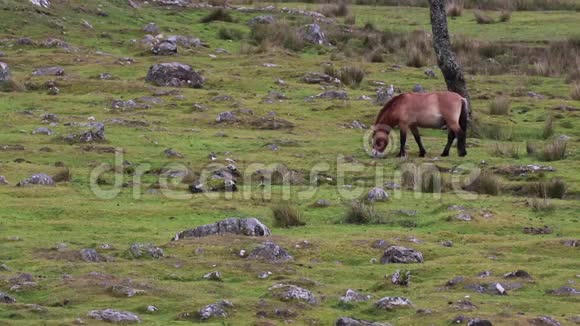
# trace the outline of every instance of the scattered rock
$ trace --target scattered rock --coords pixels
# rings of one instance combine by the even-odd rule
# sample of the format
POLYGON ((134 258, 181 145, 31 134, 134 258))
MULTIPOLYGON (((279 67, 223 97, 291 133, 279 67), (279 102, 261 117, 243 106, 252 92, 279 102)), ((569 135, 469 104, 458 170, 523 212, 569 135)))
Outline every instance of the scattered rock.
POLYGON ((268 95, 262 100, 262 102, 268 104, 272 104, 278 102, 282 102, 282 101, 287 99, 286 95, 280 92, 271 90, 273 91, 269 91, 268 95))
POLYGON ((195 238, 213 235, 235 234, 249 236, 270 236, 271 232, 268 227, 263 224, 256 218, 227 218, 229 219, 222 220, 212 224, 209 224, 197 227, 193 229, 187 230, 177 233, 173 239, 174 241, 186 238, 194 237, 195 238))
POLYGON ((261 279, 265 279, 269 278, 272 274, 272 272, 268 271, 264 271, 266 272, 262 272, 258 274, 258 278, 261 279))
POLYGON ((530 279, 532 278, 530 274, 527 272, 523 270, 515 270, 517 271, 510 272, 506 274, 504 274, 504 278, 508 279, 511 278, 525 278, 530 279))
POLYGON ((580 247, 580 239, 576 240, 563 240, 562 243, 563 245, 571 247, 580 247))
POLYGON ((552 229, 546 226, 542 227, 524 227, 523 232, 523 233, 528 234, 538 235, 543 234, 550 234, 552 233, 552 229))
POLYGON ((580 295, 580 290, 567 286, 563 286, 557 289, 547 291, 546 293, 553 295, 563 296, 574 295, 580 295))
POLYGON ((452 305, 452 308, 456 310, 469 311, 475 310, 479 308, 468 300, 462 300, 457 302, 452 305))
POLYGON ((88 313, 88 316, 94 319, 100 320, 113 323, 140 323, 140 318, 135 314, 131 312, 126 311, 122 311, 111 309, 107 309, 103 310, 93 310, 88 313))
POLYGON ((486 278, 490 276, 491 276, 491 272, 489 271, 483 271, 477 274, 479 275, 476 275, 480 278, 486 278))
POLYGON ((314 204, 315 207, 328 207, 332 205, 333 204, 329 201, 324 199, 318 199, 314 204))
POLYGON ((51 176, 41 173, 37 174, 33 174, 30 178, 20 181, 17 185, 18 187, 23 186, 32 185, 53 186, 55 185, 55 183, 51 176))
POLYGON ((529 97, 539 99, 543 99, 544 97, 543 95, 530 91, 527 93, 528 98, 529 97))
POLYGON ((179 87, 187 86, 194 88, 202 88, 205 81, 203 77, 197 72, 193 70, 191 66, 175 62, 171 63, 166 63, 156 64, 150 67, 149 71, 145 80, 158 86, 179 87))
POLYGON ((316 24, 307 24, 301 29, 301 33, 302 37, 305 41, 309 43, 321 45, 325 45, 329 43, 320 25, 316 24))
POLYGON ((405 308, 414 306, 412 302, 408 299, 403 297, 384 297, 375 303, 375 307, 378 309, 387 310, 393 310, 399 308, 405 308))
POLYGON ((163 40, 159 42, 155 44, 154 44, 151 50, 151 53, 155 55, 166 56, 175 55, 178 53, 177 44, 176 42, 169 40, 163 40))
POLYGON ((424 262, 422 253, 413 249, 400 246, 391 246, 386 250, 381 258, 381 264, 398 263, 406 264, 413 263, 420 263, 424 262))
POLYGON ((308 97, 307 100, 320 99, 343 100, 347 100, 348 98, 348 94, 344 91, 334 90, 330 90, 324 92, 317 95, 308 97))
POLYGON ((184 155, 171 148, 167 148, 169 149, 165 149, 164 152, 163 152, 166 157, 171 158, 184 158, 184 155))
POLYGON ((52 135, 53 133, 54 132, 50 129, 45 127, 40 127, 36 129, 32 132, 32 134, 47 135, 52 135))
POLYGON ((32 73, 33 76, 64 76, 65 73, 64 68, 60 67, 42 67, 34 70, 32 73))
POLYGON ((514 176, 525 176, 528 174, 538 173, 545 172, 555 172, 556 170, 554 167, 534 164, 528 165, 515 165, 503 167, 495 169, 495 173, 514 176))
POLYGON ((311 73, 307 73, 303 78, 303 81, 308 84, 334 83, 335 79, 335 78, 329 75, 321 73, 315 72, 309 72, 311 73))
POLYGON ((371 295, 366 295, 354 290, 350 289, 348 289, 345 294, 345 295, 340 298, 340 302, 345 304, 348 303, 364 302, 369 300, 371 299, 371 295))
POLYGON ((413 88, 413 90, 411 91, 416 92, 424 92, 424 88, 419 84, 416 84, 413 88))
POLYGON ((364 320, 352 318, 350 317, 342 317, 337 320, 335 325, 338 326, 391 326, 390 324, 386 323, 372 322, 364 320))
POLYGON ((116 284, 112 286, 111 286, 110 290, 111 292, 114 296, 123 297, 133 297, 137 295, 143 294, 145 291, 136 289, 132 287, 126 285, 120 284, 116 284))
POLYGON ((229 301, 225 300, 222 300, 216 303, 208 305, 199 310, 198 313, 201 320, 206 320, 217 317, 224 318, 228 316, 227 308, 233 308, 233 304, 229 301))
POLYGON ((389 195, 388 194, 385 190, 381 188, 375 187, 368 192, 366 197, 368 201, 372 202, 381 201, 385 201, 389 199, 389 195))
POLYGON ((9 82, 12 80, 11 73, 9 67, 6 63, 2 62, 0 62, 0 83, 5 82, 9 82))
POLYGON ((259 246, 255 249, 249 254, 248 259, 255 259, 264 260, 273 263, 285 262, 294 259, 286 250, 275 243, 271 241, 266 241, 259 246))
POLYGON ((91 128, 83 133, 71 134, 64 137, 64 141, 72 144, 75 143, 83 143, 100 142, 106 140, 105 133, 105 124, 98 122, 94 122, 87 125, 91 128))
POLYGON ((162 248, 157 247, 151 243, 145 243, 147 244, 139 243, 135 243, 130 246, 129 250, 132 256, 136 258, 141 258, 146 256, 158 259, 164 256, 164 252, 162 248))
POLYGON ((16 303, 16 299, 13 297, 3 292, 0 292, 0 303, 9 304, 16 303))
POLYGON ((160 31, 158 27, 155 23, 151 22, 152 23, 148 23, 147 25, 143 27, 143 31, 147 33, 154 34, 159 34, 159 30, 160 31))
POLYGON ((435 72, 431 69, 426 69, 424 72, 425 75, 430 78, 436 78, 436 76, 435 72))
POLYGON ((29 0, 30 2, 31 3, 36 6, 47 9, 50 8, 51 4, 51 0, 29 0))
POLYGON ((395 86, 391 85, 387 88, 381 87, 376 90, 376 98, 374 104, 379 105, 383 106, 394 97, 395 92, 394 87, 395 86))
POLYGON ((41 117, 41 121, 44 123, 55 123, 59 121, 57 115, 50 113, 46 113, 48 114, 43 114, 41 117))
POLYGON ((547 316, 540 316, 529 320, 529 321, 531 325, 544 326, 561 326, 561 324, 556 320, 551 317, 547 316))
POLYGON ((5 177, 5 176, 0 175, 0 185, 7 185, 9 184, 6 178, 5 177))
POLYGON ((253 25, 263 24, 266 25, 272 24, 276 22, 276 19, 271 15, 260 15, 262 16, 257 16, 251 19, 248 23, 248 24, 252 26, 253 25))
POLYGON ((97 253, 96 249, 86 248, 79 251, 81 259, 87 262, 96 262, 105 261, 104 257, 97 253))
POLYGON ((485 320, 477 318, 470 320, 467 325, 468 326, 493 326, 493 325, 489 320, 485 320))
POLYGON ((223 281, 221 273, 218 271, 215 271, 208 273, 203 276, 203 279, 214 281, 223 281))
POLYGON ((400 270, 396 270, 391 276, 391 283, 395 285, 406 286, 410 285, 411 273, 410 271, 406 271, 402 272, 400 270))
POLYGON ((283 301, 293 301, 295 300, 305 302, 310 304, 314 304, 318 303, 318 299, 308 290, 294 285, 288 284, 277 284, 269 288, 270 293, 275 297, 283 301))
POLYGON ((230 111, 226 111, 218 114, 218 115, 216 118, 216 122, 219 123, 236 121, 236 118, 234 114, 230 111))
POLYGON ((348 126, 349 128, 354 129, 367 129, 367 126, 363 123, 357 120, 355 120, 348 124, 348 126))
POLYGON ((463 221, 471 221, 473 218, 471 214, 464 212, 455 216, 455 219, 463 221))

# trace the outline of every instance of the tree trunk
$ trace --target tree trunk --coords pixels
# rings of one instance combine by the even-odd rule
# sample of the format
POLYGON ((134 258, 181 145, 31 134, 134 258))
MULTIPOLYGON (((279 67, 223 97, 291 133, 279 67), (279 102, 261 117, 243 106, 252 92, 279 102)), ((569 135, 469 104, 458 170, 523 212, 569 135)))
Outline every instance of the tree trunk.
MULTIPOLYGON (((445 0, 429 0, 430 6, 430 17, 432 28, 434 49, 437 57, 438 65, 443 74, 449 91, 456 92, 470 101, 469 93, 467 87, 462 67, 457 62, 454 54, 451 48, 450 36, 448 31, 447 18, 445 4, 445 0)), ((469 105, 469 115, 472 115, 471 105, 469 105)))

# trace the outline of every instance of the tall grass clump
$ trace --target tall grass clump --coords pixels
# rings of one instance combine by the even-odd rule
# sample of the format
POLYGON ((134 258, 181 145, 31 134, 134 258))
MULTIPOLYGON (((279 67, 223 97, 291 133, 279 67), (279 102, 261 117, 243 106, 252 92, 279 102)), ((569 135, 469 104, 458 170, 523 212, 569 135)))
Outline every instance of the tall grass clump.
POLYGON ((489 107, 489 111, 490 115, 509 115, 510 113, 510 102, 508 97, 506 96, 498 96, 490 103, 489 107))
POLYGON ((214 10, 207 15, 205 16, 201 19, 201 23, 209 23, 215 21, 234 22, 235 20, 234 19, 229 12, 222 8, 219 8, 214 10))
POLYGON ((551 180, 539 182, 530 187, 529 195, 536 196, 542 198, 553 198, 560 199, 564 198, 568 188, 566 183, 563 179, 559 178, 552 178, 551 180))
POLYGON ((511 18, 511 11, 507 10, 502 10, 498 18, 499 22, 509 22, 511 18))
POLYGON ((452 17, 457 17, 462 16, 464 7, 464 2, 460 0, 452 0, 447 2, 446 9, 447 16, 452 17))
POLYGON ((222 27, 218 30, 218 37, 223 40, 240 40, 244 38, 244 33, 242 30, 234 28, 222 27))
POLYGON ((274 221, 274 226, 282 228, 288 228, 296 226, 302 226, 306 225, 298 209, 290 204, 285 202, 286 203, 281 203, 271 208, 272 210, 274 221))
POLYGON ((343 223, 350 224, 370 224, 382 222, 383 218, 382 214, 377 211, 373 203, 368 202, 362 199, 351 201, 348 205, 343 219, 343 223))
POLYGON ((346 1, 340 1, 339 3, 335 4, 324 4, 320 6, 319 12, 328 17, 344 17, 348 16, 350 11, 348 5, 346 1))
POLYGON ((516 144, 504 144, 496 143, 494 148, 492 152, 492 155, 498 157, 505 157, 509 158, 518 159, 520 158, 520 150, 518 145, 516 144))
POLYGON ((574 100, 580 101, 580 83, 573 83, 571 87, 570 97, 574 100))
POLYGON ((494 23, 494 19, 478 10, 475 10, 474 13, 474 17, 477 23, 480 24, 490 24, 494 23))
POLYGON ((554 140, 553 142, 545 144, 543 148, 538 153, 538 158, 543 161, 556 161, 565 159, 566 156, 567 142, 562 140, 554 140))
POLYGON ((543 129, 542 136, 543 139, 547 139, 554 135, 554 117, 551 115, 549 115, 545 122, 543 129))
POLYGON ((480 194, 484 194, 496 196, 500 194, 501 188, 501 180, 490 171, 486 170, 482 170, 480 174, 472 180, 472 181, 466 188, 466 190, 472 191, 476 192, 480 194))
POLYGON ((538 212, 546 211, 550 211, 554 208, 548 198, 544 197, 534 197, 527 199, 527 204, 533 211, 538 212))
POLYGON ((252 29, 250 35, 250 39, 254 45, 255 45, 265 52, 273 48, 282 48, 297 52, 302 51, 306 45, 298 30, 295 27, 291 26, 286 22, 282 21, 283 22, 277 22, 273 24, 256 24, 252 29))
POLYGON ((335 78, 339 79, 343 83, 351 87, 358 87, 363 80, 366 74, 362 68, 356 67, 345 67, 338 69, 332 65, 328 65, 324 67, 324 73, 335 78))

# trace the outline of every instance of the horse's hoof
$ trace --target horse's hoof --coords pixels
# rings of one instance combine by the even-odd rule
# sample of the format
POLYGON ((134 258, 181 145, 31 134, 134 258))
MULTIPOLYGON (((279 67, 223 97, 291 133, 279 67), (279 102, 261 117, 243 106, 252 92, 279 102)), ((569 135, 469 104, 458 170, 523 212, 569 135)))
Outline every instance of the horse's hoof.
POLYGON ((447 152, 445 152, 440 155, 443 157, 448 157, 449 155, 449 153, 447 152))
POLYGON ((465 157, 467 154, 466 150, 465 152, 463 152, 459 153, 460 158, 461 157, 465 157))
POLYGON ((426 156, 426 152, 423 152, 418 155, 422 158, 424 158, 426 156))

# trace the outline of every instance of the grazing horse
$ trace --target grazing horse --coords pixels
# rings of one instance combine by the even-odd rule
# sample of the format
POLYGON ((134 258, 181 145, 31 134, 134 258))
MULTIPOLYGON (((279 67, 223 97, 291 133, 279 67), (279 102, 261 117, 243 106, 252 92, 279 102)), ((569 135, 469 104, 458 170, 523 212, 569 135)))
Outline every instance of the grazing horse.
POLYGON ((400 130, 400 151, 398 156, 405 156, 405 146, 407 134, 411 131, 419 147, 420 157, 424 157, 426 152, 423 146, 419 132, 419 128, 428 128, 441 129, 445 127, 448 129, 448 142, 441 156, 447 156, 454 140, 457 136, 457 146, 459 156, 466 156, 466 137, 468 113, 468 101, 457 93, 445 91, 444 92, 422 93, 408 93, 399 95, 390 100, 379 113, 374 124, 372 137, 373 143, 372 155, 376 157, 383 156, 389 141, 389 133, 393 128, 398 126, 400 130))

